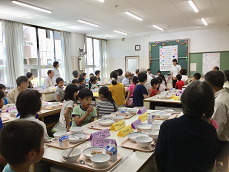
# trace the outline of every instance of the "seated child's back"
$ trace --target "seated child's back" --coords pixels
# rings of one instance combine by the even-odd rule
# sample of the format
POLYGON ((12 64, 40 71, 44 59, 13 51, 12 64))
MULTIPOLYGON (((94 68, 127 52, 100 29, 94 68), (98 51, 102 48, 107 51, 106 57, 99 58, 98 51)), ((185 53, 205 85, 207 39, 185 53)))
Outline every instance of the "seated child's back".
POLYGON ((178 81, 176 82, 175 87, 177 89, 182 89, 182 87, 186 84, 182 81, 181 80, 182 77, 179 73, 176 77, 178 81))

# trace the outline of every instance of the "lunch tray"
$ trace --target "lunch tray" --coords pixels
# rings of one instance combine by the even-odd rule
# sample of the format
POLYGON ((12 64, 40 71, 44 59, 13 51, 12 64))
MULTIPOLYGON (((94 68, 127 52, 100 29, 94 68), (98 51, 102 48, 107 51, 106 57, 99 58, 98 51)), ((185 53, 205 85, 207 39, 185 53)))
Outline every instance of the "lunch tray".
POLYGON ((130 141, 128 138, 122 142, 121 146, 125 148, 130 149, 137 151, 147 152, 151 152, 155 150, 155 141, 153 140, 149 147, 145 148, 140 147, 137 143, 130 141))

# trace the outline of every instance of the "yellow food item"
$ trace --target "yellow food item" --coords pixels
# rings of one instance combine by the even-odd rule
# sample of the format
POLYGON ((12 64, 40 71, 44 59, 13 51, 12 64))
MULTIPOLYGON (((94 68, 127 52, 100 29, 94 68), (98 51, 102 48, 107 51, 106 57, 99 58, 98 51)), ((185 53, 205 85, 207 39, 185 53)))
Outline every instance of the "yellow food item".
POLYGON ((91 151, 91 155, 100 154, 103 152, 101 151, 91 151))

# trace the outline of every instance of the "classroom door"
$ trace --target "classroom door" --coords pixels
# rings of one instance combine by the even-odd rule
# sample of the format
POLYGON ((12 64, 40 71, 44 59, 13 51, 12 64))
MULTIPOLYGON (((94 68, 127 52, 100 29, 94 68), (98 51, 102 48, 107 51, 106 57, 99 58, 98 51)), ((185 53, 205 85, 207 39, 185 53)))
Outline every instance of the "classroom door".
POLYGON ((138 69, 139 69, 139 56, 126 56, 125 59, 125 67, 126 71, 130 71, 131 73, 135 74, 135 70, 138 69))

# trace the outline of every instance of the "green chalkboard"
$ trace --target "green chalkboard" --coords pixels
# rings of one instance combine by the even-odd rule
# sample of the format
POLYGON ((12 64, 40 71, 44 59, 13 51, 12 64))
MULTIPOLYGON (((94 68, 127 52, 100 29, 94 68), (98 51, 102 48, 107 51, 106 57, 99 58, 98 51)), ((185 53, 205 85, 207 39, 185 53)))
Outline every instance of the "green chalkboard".
MULTIPOLYGON (((150 66, 152 74, 156 75, 158 70, 160 70, 160 60, 159 53, 161 45, 162 46, 167 46, 178 45, 178 60, 179 66, 180 64, 182 68, 186 68, 188 71, 188 62, 189 54, 188 45, 189 41, 188 39, 184 39, 182 40, 177 40, 158 42, 151 42, 150 41, 149 46, 150 66)), ((162 71, 162 74, 166 75, 171 72, 169 71, 162 71)))
MULTIPOLYGON (((189 74, 191 76, 195 73, 199 72, 202 76, 202 71, 203 61, 202 63, 203 57, 203 53, 194 53, 190 53, 189 56, 189 64, 194 63, 196 63, 197 67, 197 71, 193 72, 190 71, 189 74)), ((229 70, 229 51, 224 51, 226 52, 214 52, 216 53, 220 53, 220 70, 229 70)), ((204 52, 204 53, 208 53, 209 52, 204 52)))

